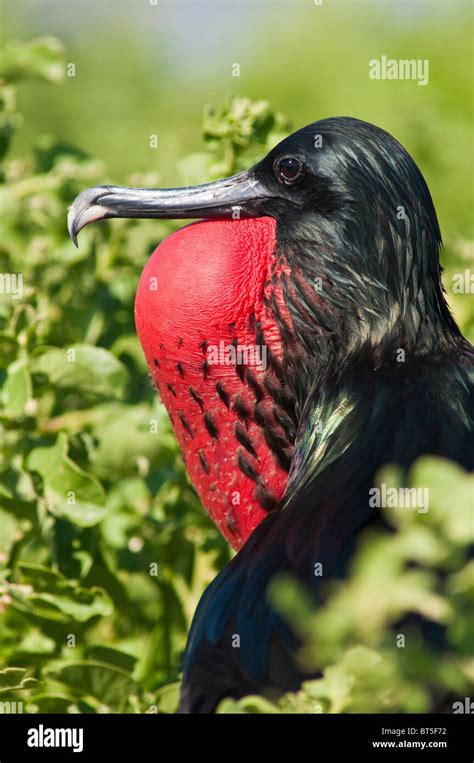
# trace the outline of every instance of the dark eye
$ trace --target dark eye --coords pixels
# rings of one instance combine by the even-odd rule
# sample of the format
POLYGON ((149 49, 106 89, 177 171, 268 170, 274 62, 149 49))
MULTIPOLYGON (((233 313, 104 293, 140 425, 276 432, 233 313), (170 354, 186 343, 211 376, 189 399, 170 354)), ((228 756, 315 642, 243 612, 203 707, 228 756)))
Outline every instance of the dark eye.
POLYGON ((277 180, 285 184, 290 184, 297 180, 301 174, 303 169, 303 165, 301 161, 294 157, 284 157, 276 160, 274 168, 277 180))

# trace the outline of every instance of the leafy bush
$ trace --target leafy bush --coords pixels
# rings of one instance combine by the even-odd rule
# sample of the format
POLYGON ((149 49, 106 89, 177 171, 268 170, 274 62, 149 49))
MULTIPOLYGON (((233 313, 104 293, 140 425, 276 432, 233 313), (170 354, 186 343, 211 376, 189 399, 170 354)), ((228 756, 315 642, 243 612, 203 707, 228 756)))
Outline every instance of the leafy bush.
MULTIPOLYGON (((153 248, 176 226, 170 222, 117 221, 116 225, 85 230, 77 250, 67 236, 66 208, 84 187, 104 182, 106 171, 100 162, 47 136, 40 139, 29 156, 9 161, 8 150, 22 119, 16 112, 16 84, 29 78, 58 83, 65 71, 64 52, 58 40, 42 39, 9 45, 1 62, 0 124, 1 174, 0 270, 3 279, 0 297, 0 402, 2 458, 0 478, 0 658, 6 667, 0 691, 28 690, 28 711, 143 711, 151 707, 174 707, 178 674, 190 620, 203 589, 231 555, 226 543, 204 514, 186 476, 166 414, 150 382, 133 323, 133 301, 139 274, 153 248), (34 691, 24 671, 37 680, 34 691)), ((216 175, 252 163, 252 151, 264 152, 281 138, 284 120, 266 105, 232 98, 219 113, 207 112, 204 122, 205 151, 183 160, 183 174, 216 175)), ((129 177, 130 185, 157 185, 156 175, 129 177)))
MULTIPOLYGON (((59 84, 65 73, 64 49, 57 40, 44 38, 7 46, 0 63, 0 403, 0 698, 4 703, 25 700, 28 712, 173 712, 176 708, 179 669, 190 620, 203 589, 230 557, 229 548, 203 512, 187 478, 165 412, 152 387, 133 323, 133 300, 139 274, 151 250, 177 226, 173 222, 120 220, 84 230, 78 251, 67 237, 65 221, 68 204, 87 186, 106 182, 107 172, 101 162, 50 136, 42 136, 27 155, 10 159, 11 143, 22 122, 16 108, 16 86, 29 79, 59 84)), ((350 581, 336 586, 326 607, 314 616, 288 580, 274 589, 275 602, 306 639, 305 659, 323 671, 323 677, 275 705, 255 699, 223 703, 222 711, 314 712, 315 703, 325 711, 430 708, 428 688, 465 690, 467 629, 465 607, 469 567, 464 564, 466 536, 458 511, 468 490, 466 479, 447 465, 429 476, 440 501, 421 525, 401 521, 396 541, 373 537, 362 547, 350 581), (386 629, 410 607, 449 624, 452 654, 423 656, 416 631, 407 650, 395 650, 386 629), (446 573, 441 590, 436 589, 437 570, 446 573), (407 565, 411 558, 422 567, 415 574, 407 565), (448 480, 449 507, 440 478, 448 480)), ((218 112, 206 111, 203 128, 204 149, 181 161, 182 182, 204 181, 249 166, 287 133, 288 122, 265 103, 231 97, 218 112)), ((129 185, 158 185, 157 175, 150 173, 129 177, 129 185)), ((474 324, 463 300, 463 325, 474 324)), ((432 469, 428 461, 417 469, 432 469)))

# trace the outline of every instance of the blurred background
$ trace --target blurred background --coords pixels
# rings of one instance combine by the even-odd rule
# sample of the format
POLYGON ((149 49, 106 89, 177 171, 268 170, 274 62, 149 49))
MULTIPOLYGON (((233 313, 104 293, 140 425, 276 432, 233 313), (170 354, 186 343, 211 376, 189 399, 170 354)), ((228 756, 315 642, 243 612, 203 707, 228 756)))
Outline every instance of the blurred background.
POLYGON ((25 85, 19 101, 25 122, 15 148, 20 152, 42 133, 52 132, 106 162, 108 179, 120 183, 131 172, 155 169, 164 185, 178 182, 177 161, 198 146, 203 107, 207 104, 218 106, 229 92, 256 100, 265 99, 290 118, 293 129, 328 116, 349 115, 373 122, 393 133, 419 161, 434 197, 443 230, 467 234, 472 228, 473 173, 472 130, 472 2, 459 0, 325 0, 318 6, 311 0, 155 0, 31 0, 3 0, 3 38, 55 35, 66 45, 67 61, 75 64, 77 76, 67 78, 60 91, 45 85, 25 85), (368 61, 383 55, 397 59, 429 59, 429 86, 422 86, 412 81, 376 81, 368 79, 368 61), (149 134, 158 134, 158 150, 149 149, 149 134), (240 64, 240 77, 232 77, 232 64, 240 64))
MULTIPOLYGON (((250 165, 288 132, 324 117, 348 114, 377 124, 397 137, 418 163, 431 190, 445 242, 442 258, 447 299, 466 336, 474 340, 473 264, 473 6, 469 0, 239 0, 3 0, 0 13, 0 274, 4 274, 0 298, 0 701, 25 703, 25 712, 175 712, 185 638, 199 596, 232 553, 203 511, 185 473, 165 411, 150 383, 133 322, 133 302, 139 275, 151 251, 179 222, 120 220, 85 229, 76 250, 66 234, 67 207, 83 188, 104 183, 152 186, 202 182, 250 165), (429 60, 429 82, 369 79, 369 61, 381 58, 429 60), (11 276, 22 277, 22 288, 13 295, 11 276)), ((281 589, 281 608, 300 623, 312 666, 324 675, 307 690, 278 706, 288 712, 430 711, 437 696, 450 692, 467 696, 474 679, 466 555, 472 482, 451 464, 427 463, 413 472, 412 483, 432 486, 432 511, 417 518, 424 530, 405 523, 397 543, 369 540, 348 583, 314 619, 294 590, 281 589), (410 635, 410 650, 394 649, 390 628, 408 608, 447 626, 451 647, 445 655, 429 650, 416 628, 410 635), (412 573, 417 564, 434 566, 443 576, 412 573)), ((250 712, 268 711, 268 705, 238 705, 250 712)))

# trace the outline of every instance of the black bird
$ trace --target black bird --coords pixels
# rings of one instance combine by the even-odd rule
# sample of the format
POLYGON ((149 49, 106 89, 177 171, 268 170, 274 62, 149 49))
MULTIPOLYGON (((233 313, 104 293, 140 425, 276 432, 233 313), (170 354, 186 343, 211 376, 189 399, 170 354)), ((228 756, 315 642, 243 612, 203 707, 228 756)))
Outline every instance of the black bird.
POLYGON ((266 589, 276 573, 287 572, 317 593, 322 580, 343 575, 361 529, 382 519, 369 505, 369 491, 380 466, 395 462, 406 470, 422 454, 437 454, 473 469, 472 373, 474 352, 457 327, 444 298, 439 260, 441 236, 429 189, 415 163, 401 145, 384 130, 353 118, 339 117, 315 122, 285 139, 249 171, 196 188, 151 190, 106 186, 87 190, 76 199, 69 216, 72 239, 86 223, 109 217, 208 218, 172 235, 161 245, 146 266, 135 302, 137 327, 147 360, 171 417, 193 483, 214 520, 239 552, 206 590, 195 615, 187 645, 181 705, 183 711, 212 712, 222 697, 298 688, 303 677, 294 659, 298 641, 266 600, 266 589), (236 350, 243 346, 264 349, 257 362, 241 361, 236 350), (225 343, 235 350, 219 361, 209 355, 225 343), (153 292, 148 283, 155 276, 164 287, 153 292), (314 564, 322 563, 323 577, 314 576, 314 564))

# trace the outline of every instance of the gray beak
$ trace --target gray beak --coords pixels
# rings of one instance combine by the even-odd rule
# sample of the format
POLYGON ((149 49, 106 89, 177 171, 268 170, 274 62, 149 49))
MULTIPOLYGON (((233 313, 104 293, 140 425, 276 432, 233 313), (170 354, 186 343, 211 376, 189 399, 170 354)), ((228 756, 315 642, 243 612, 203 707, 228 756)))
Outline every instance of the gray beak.
POLYGON ((262 204, 269 195, 263 185, 255 176, 252 169, 225 179, 192 187, 157 189, 130 188, 114 186, 101 186, 88 189, 77 197, 68 212, 68 230, 73 241, 77 247, 77 236, 81 229, 90 223, 109 218, 142 218, 179 219, 207 217, 217 219, 248 217, 257 217, 263 215, 262 204))

